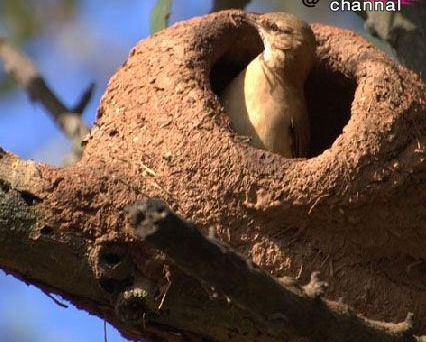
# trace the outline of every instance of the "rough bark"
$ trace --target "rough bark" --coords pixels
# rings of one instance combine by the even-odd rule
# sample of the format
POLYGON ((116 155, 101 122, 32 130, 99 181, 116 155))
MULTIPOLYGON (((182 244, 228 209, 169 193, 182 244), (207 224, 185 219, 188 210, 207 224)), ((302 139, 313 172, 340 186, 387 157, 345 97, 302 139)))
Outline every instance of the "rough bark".
MULTIPOLYGON (((214 14, 175 25, 140 43, 131 53, 128 60, 112 79, 102 100, 96 124, 87 143, 82 160, 70 168, 56 168, 25 161, 2 151, 0 155, 0 267, 13 274, 46 290, 63 295, 79 307, 107 319, 127 337, 151 336, 157 339, 206 338, 216 340, 278 340, 252 314, 220 296, 214 299, 200 283, 172 265, 165 255, 130 235, 123 208, 137 200, 152 197, 162 197, 174 211, 196 223, 201 230, 215 229, 217 237, 275 277, 292 276, 307 284, 312 270, 319 270, 330 283, 329 299, 341 297, 358 312, 377 320, 403 321, 408 311, 413 311, 424 331, 426 324, 424 280, 426 219, 422 203, 426 202, 424 149, 426 121, 425 86, 416 75, 395 63, 354 33, 319 25, 313 27, 318 42, 317 61, 306 86, 306 95, 313 128, 311 158, 306 160, 289 160, 248 146, 233 133, 216 95, 227 81, 263 48, 257 33, 246 23, 244 11, 214 14)), ((281 340, 304 341, 303 337, 284 329, 281 340)))

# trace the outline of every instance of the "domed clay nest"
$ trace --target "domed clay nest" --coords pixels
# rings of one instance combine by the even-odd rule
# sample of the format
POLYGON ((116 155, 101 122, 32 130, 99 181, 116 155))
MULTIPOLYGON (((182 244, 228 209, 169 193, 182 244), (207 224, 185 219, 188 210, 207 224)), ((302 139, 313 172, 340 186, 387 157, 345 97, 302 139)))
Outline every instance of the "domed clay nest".
POLYGON ((329 297, 342 297, 359 312, 376 319, 402 320, 410 310, 426 324, 425 260, 426 218, 424 207, 426 201, 424 152, 426 119, 425 86, 415 74, 402 67, 355 33, 322 25, 312 25, 318 44, 316 61, 305 88, 312 129, 310 159, 286 159, 278 155, 249 146, 232 131, 229 120, 217 97, 229 80, 263 49, 260 38, 241 10, 213 14, 176 24, 139 43, 131 52, 129 58, 111 79, 101 103, 97 120, 81 161, 72 168, 48 171, 53 179, 61 179, 53 194, 56 207, 65 209, 60 224, 66 222, 105 239, 116 239, 123 231, 123 220, 115 213, 136 199, 156 196, 163 199, 182 216, 193 221, 202 228, 216 227, 217 236, 276 276, 291 275, 307 280, 311 271, 319 269, 331 285, 329 297), (66 208, 71 206, 82 210, 67 213, 66 208), (424 260, 411 267, 414 261, 424 260))

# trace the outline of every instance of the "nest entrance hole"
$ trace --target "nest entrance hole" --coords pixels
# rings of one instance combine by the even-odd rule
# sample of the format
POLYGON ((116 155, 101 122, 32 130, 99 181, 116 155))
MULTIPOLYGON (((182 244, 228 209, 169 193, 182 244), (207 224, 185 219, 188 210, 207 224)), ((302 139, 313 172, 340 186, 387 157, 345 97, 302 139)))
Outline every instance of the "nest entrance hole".
MULTIPOLYGON (((329 57, 317 55, 316 61, 305 84, 305 96, 311 123, 311 137, 309 157, 314 157, 321 154, 324 150, 328 149, 342 132, 344 127, 349 121, 351 114, 351 105, 353 101, 356 88, 356 80, 345 75, 344 70, 336 70, 329 63, 329 57)), ((219 96, 230 81, 240 73, 263 49, 263 44, 257 31, 248 24, 237 29, 225 32, 216 48, 216 57, 213 62, 210 73, 210 81, 213 92, 219 96)))

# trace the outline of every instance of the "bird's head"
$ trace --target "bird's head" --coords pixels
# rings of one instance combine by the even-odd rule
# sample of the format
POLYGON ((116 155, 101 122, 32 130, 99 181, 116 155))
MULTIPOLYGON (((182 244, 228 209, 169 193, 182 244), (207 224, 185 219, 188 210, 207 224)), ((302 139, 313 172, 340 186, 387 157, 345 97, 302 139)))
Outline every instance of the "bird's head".
POLYGON ((311 65, 314 57, 316 46, 316 41, 313 33, 309 25, 302 20, 291 14, 282 12, 273 12, 263 14, 250 16, 249 20, 257 29, 265 47, 264 53, 264 58, 268 66, 273 67, 282 67, 285 62, 290 63, 294 62, 300 64, 304 64, 311 65))

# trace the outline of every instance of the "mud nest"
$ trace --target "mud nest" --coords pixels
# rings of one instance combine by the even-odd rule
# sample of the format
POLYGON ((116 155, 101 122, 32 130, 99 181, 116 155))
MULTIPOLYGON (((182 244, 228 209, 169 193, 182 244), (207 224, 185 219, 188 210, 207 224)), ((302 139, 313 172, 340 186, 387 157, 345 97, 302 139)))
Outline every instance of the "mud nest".
POLYGON ((217 13, 177 24, 139 43, 131 52, 129 58, 110 81, 107 92, 103 97, 95 127, 92 131, 81 162, 71 169, 52 171, 51 178, 61 179, 55 191, 55 206, 63 210, 63 221, 101 236, 111 236, 122 229, 122 220, 117 218, 117 210, 141 197, 160 197, 167 201, 171 208, 203 228, 214 227, 219 237, 275 275, 299 276, 306 283, 312 270, 320 270, 331 285, 330 297, 343 297, 357 311, 373 318, 399 321, 411 310, 419 317, 426 317, 425 226, 425 213, 423 205, 426 201, 424 153, 426 118, 425 86, 415 74, 400 66, 355 33, 322 25, 312 25, 318 44, 316 61, 305 87, 312 128, 310 159, 287 159, 269 152, 256 149, 240 141, 232 129, 217 96, 223 88, 263 47, 257 32, 248 24, 245 12, 231 11, 217 13), (82 212, 68 212, 71 205, 82 212))

